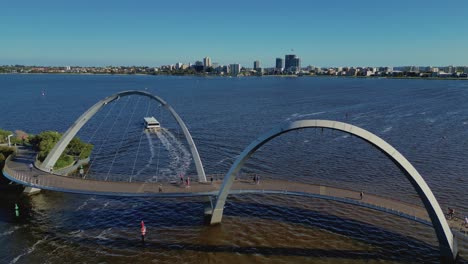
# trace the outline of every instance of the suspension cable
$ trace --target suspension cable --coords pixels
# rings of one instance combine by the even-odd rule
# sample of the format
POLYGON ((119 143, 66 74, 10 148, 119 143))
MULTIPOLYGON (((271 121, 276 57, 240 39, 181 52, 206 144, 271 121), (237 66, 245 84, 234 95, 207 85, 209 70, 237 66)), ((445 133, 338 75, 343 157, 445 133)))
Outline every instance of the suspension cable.
MULTIPOLYGON (((116 123, 118 118, 119 118, 125 107, 124 107, 122 108, 121 108, 113 123, 106 136, 104 140, 100 146, 98 151, 93 160, 88 168, 84 177, 85 178, 87 177, 90 170, 96 159, 101 152, 103 145, 108 141, 110 133, 113 129, 116 123)), ((130 100, 131 99, 127 99, 125 106, 127 105, 130 100)))
MULTIPOLYGON (((156 177, 158 177, 159 173, 159 166, 160 154, 161 144, 161 140, 159 137, 158 152, 157 164, 156 173, 156 177)), ((161 124, 163 119, 162 112, 162 108, 160 103, 159 105, 160 110, 161 124)), ((161 135, 162 137, 162 129, 160 133, 161 135)))
POLYGON ((129 128, 134 116, 136 108, 138 107, 138 104, 141 98, 142 97, 138 97, 138 99, 133 110, 130 118, 127 124, 126 128, 120 141, 119 147, 116 150, 114 157, 112 161, 109 169, 106 176, 105 180, 107 181, 109 175, 111 171, 116 159, 118 155, 118 153, 124 141, 124 139, 128 133, 128 128, 129 128))
MULTIPOLYGON (((130 176, 130 180, 129 180, 131 183, 132 178, 134 175, 135 168, 138 157, 139 152, 141 144, 142 139, 144 134, 145 134, 145 131, 142 132, 144 133, 141 133, 138 146, 136 155, 134 161, 131 174, 130 176)), ((148 104, 146 114, 146 116, 148 116, 150 108, 151 103, 151 99, 148 99, 148 104)))
POLYGON ((106 121, 111 111, 112 111, 116 104, 114 103, 109 109, 109 110, 106 114, 104 118, 104 120, 102 120, 102 121, 99 125, 97 129, 96 129, 88 140, 89 143, 91 143, 91 142, 94 138, 97 132, 102 126, 104 122, 105 121, 106 121))
MULTIPOLYGON (((88 141, 91 145, 91 141, 95 138, 94 137, 99 129, 100 129, 102 125, 107 119, 110 113, 113 109, 115 105, 116 104, 112 104, 112 105, 109 109, 104 117, 104 118, 100 123, 96 129, 95 129, 90 138, 88 138, 87 143, 88 141)), ((80 157, 83 151, 83 148, 78 155, 80 157)))

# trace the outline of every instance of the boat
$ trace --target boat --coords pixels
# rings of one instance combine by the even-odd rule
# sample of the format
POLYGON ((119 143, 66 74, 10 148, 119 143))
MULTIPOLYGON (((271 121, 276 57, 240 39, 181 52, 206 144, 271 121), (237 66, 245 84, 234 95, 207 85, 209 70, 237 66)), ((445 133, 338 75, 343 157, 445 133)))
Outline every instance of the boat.
POLYGON ((148 129, 160 129, 161 127, 159 122, 156 118, 152 117, 144 117, 145 128, 148 129))

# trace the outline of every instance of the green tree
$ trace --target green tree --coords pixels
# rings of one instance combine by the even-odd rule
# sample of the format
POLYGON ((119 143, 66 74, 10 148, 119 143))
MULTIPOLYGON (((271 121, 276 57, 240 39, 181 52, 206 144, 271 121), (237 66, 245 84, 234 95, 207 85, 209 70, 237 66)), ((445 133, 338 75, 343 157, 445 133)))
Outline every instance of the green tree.
POLYGON ((8 141, 7 142, 7 137, 12 134, 14 134, 10 131, 8 131, 6 130, 0 129, 0 143, 7 143, 8 141))
MULTIPOLYGON (((54 167, 55 169, 59 169, 71 165, 75 159, 84 159, 89 157, 94 146, 88 143, 82 142, 79 138, 75 137, 71 141, 67 147, 64 152, 57 161, 54 167)), ((60 133, 53 131, 46 131, 29 138, 29 141, 35 150, 38 151, 38 157, 39 161, 43 162, 49 153, 55 145, 60 139, 62 135, 60 133)))
POLYGON ((93 148, 92 144, 85 143, 81 141, 78 137, 76 137, 71 140, 65 151, 67 154, 73 156, 81 158, 79 159, 84 159, 89 157, 93 148))
MULTIPOLYGON (((6 158, 14 152, 14 148, 10 147, 8 147, 0 146, 0 170, 2 170, 4 165, 4 160, 5 162, 6 158)), ((0 174, 1 176, 1 172, 0 174)))
POLYGON ((42 162, 46 158, 50 151, 60 139, 61 138, 61 134, 57 132, 53 131, 46 131, 44 132, 39 133, 41 134, 36 135, 30 139, 30 142, 35 150, 38 151, 38 159, 42 162))

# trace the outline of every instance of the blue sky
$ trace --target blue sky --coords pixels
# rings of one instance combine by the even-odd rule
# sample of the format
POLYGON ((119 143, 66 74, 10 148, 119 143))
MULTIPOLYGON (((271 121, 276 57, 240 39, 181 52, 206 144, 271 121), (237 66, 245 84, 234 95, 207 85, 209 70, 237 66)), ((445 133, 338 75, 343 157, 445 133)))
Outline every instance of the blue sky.
POLYGON ((275 58, 292 52, 302 58, 302 65, 329 66, 356 66, 439 65, 468 65, 468 0, 440 1, 425 0, 361 1, 272 1, 213 1, 209 0, 195 1, 148 1, 144 0, 136 1, 39 1, 33 0, 11 1, 1 0, 0 5, 0 65, 10 64, 45 65, 142 65, 155 66, 180 62, 193 62, 207 56, 222 64, 237 63, 251 67, 254 60, 260 60, 263 67, 273 66, 275 58))

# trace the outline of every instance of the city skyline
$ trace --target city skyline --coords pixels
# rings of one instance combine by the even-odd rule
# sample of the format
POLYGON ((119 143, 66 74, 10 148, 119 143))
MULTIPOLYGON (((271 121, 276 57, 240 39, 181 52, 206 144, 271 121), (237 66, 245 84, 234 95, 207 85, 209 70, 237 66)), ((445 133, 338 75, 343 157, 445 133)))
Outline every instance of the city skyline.
POLYGON ((371 65, 375 66, 424 65, 432 66, 453 65, 468 65, 468 29, 466 25, 467 1, 454 1, 449 5, 443 5, 439 2, 416 1, 406 2, 401 0, 384 3, 366 0, 357 2, 341 1, 331 3, 300 1, 290 6, 274 2, 263 3, 240 0, 234 5, 220 3, 215 1, 166 3, 142 2, 138 5, 116 1, 111 5, 98 2, 84 1, 68 3, 57 1, 9 3, 0 9, 0 30, 2 37, 0 44, 0 65, 16 64, 54 66, 74 65, 79 66, 136 65, 159 66, 181 62, 190 64, 210 56, 211 62, 226 65, 237 63, 251 67, 254 61, 260 61, 262 67, 275 67, 275 59, 288 54, 296 54, 301 58, 300 65, 331 66, 350 66, 371 65))

